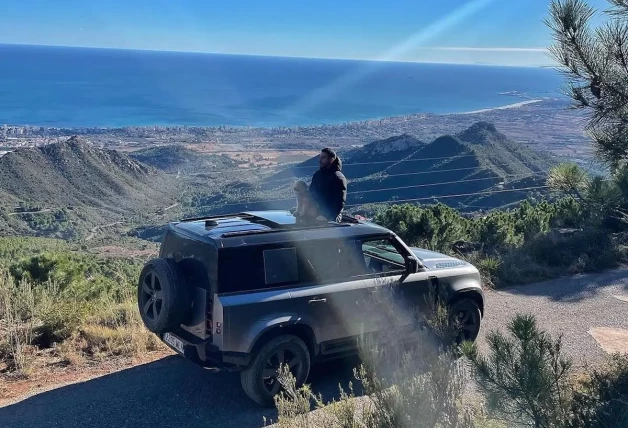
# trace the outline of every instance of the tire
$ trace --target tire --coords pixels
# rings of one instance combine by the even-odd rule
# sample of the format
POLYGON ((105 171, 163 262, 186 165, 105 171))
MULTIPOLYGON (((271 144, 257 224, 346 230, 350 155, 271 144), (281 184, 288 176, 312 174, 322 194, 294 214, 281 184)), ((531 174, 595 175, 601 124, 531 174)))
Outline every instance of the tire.
POLYGON ((257 403, 266 406, 274 406, 274 396, 281 390, 276 376, 265 377, 264 372, 278 367, 279 354, 283 351, 284 363, 295 361, 291 371, 295 377, 297 387, 301 386, 306 380, 309 374, 311 360, 309 351, 306 345, 300 338, 290 335, 283 335, 270 340, 262 346, 249 366, 241 372, 241 384, 247 396, 257 403))
POLYGON ((191 304, 187 285, 183 279, 174 260, 157 258, 147 262, 142 271, 138 283, 138 306, 141 317, 147 329, 157 334, 172 330, 180 325, 187 311, 191 304))
POLYGON ((450 319, 454 327, 459 324, 454 340, 457 345, 465 341, 475 341, 479 334, 481 326, 481 312, 477 303, 472 298, 461 298, 454 301, 450 306, 450 319))

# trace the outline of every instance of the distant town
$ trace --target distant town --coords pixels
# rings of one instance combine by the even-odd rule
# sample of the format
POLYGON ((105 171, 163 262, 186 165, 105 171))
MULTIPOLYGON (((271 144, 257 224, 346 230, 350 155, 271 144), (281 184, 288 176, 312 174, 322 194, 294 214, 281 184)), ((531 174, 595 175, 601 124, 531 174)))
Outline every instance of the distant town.
POLYGON ((541 99, 515 104, 508 108, 489 109, 465 114, 418 114, 338 124, 270 128, 221 126, 217 127, 173 126, 135 126, 115 128, 98 127, 70 128, 5 124, 0 127, 0 151, 5 152, 21 147, 44 145, 66 139, 74 135, 79 135, 104 148, 123 150, 135 150, 155 145, 171 144, 204 145, 204 150, 217 153, 239 151, 277 151, 314 150, 327 145, 339 148, 358 146, 380 139, 402 134, 409 134, 421 140, 429 141, 440 135, 457 132, 478 121, 490 122, 512 139, 537 150, 546 151, 578 161, 589 158, 591 152, 588 138, 584 131, 583 119, 580 112, 570 109, 568 101, 560 99, 541 99))

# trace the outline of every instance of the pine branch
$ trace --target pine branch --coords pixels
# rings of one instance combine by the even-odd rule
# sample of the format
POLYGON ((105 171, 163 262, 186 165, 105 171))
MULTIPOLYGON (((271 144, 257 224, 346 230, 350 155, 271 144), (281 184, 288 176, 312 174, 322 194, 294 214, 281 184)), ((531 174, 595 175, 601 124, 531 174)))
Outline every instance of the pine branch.
POLYGON ((625 18, 628 13, 628 0, 608 0, 612 7, 605 12, 609 14, 615 16, 619 18, 625 18))
POLYGON ((581 0, 553 0, 550 7, 550 14, 545 23, 553 30, 554 43, 550 49, 551 54, 560 65, 559 69, 565 77, 569 88, 568 95, 576 102, 575 107, 590 109, 591 114, 586 128, 594 133, 598 154, 607 162, 615 163, 628 156, 628 141, 614 130, 628 126, 628 0, 615 0, 611 2, 614 7, 610 21, 593 31, 589 26, 589 21, 596 11, 581 0))

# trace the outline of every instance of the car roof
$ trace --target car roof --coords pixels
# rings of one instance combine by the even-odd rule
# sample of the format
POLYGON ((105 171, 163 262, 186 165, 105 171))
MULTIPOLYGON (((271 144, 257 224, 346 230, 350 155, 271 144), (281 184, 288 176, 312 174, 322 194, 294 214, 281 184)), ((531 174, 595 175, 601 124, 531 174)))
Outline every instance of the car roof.
POLYGON ((298 224, 295 217, 288 211, 251 211, 240 213, 203 217, 187 219, 169 224, 171 228, 181 232, 193 239, 213 243, 219 247, 228 247, 264 244, 278 242, 288 242, 324 239, 379 236, 393 233, 386 228, 367 222, 358 220, 350 216, 343 215, 341 222, 335 222, 307 225, 298 224))

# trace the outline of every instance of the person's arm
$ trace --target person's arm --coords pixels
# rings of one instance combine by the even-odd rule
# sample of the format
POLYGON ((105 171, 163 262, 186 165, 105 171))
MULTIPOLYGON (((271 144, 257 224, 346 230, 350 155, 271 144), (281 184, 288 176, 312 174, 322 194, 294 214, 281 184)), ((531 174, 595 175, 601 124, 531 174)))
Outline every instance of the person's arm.
POLYGON ((347 182, 345 177, 340 173, 336 173, 334 177, 333 185, 330 190, 330 210, 333 210, 333 214, 334 218, 338 216, 342 211, 345 205, 346 200, 347 182))
POLYGON ((318 189, 319 185, 318 181, 318 174, 314 173, 310 184, 308 190, 311 197, 317 204, 318 202, 317 200, 318 196, 318 189))

